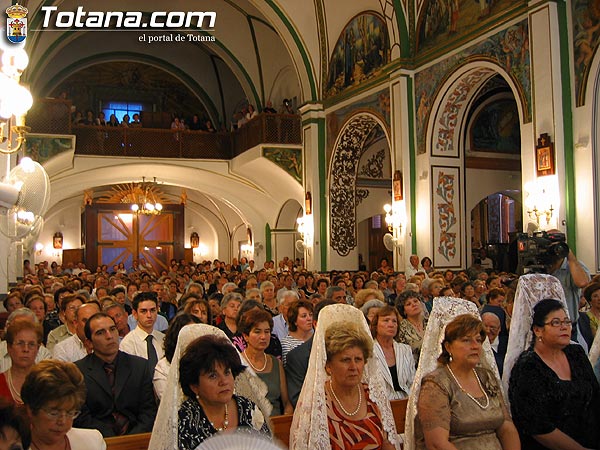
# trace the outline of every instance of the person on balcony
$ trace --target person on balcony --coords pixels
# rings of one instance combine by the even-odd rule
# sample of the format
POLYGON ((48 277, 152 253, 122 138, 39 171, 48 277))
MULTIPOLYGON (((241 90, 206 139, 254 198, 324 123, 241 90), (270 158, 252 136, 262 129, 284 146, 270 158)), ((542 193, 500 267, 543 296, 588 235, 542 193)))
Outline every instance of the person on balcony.
POLYGON ((267 107, 263 108, 263 113, 272 114, 276 114, 277 112, 273 107, 273 105, 271 101, 267 101, 266 106, 267 107))
POLYGON ((127 114, 126 113, 123 117, 121 124, 121 127, 125 127, 126 128, 130 127, 130 116, 127 114))
POLYGON ((118 127, 120 124, 118 120, 115 115, 116 114, 111 114, 109 118, 109 123, 108 121, 107 126, 116 127, 118 127))

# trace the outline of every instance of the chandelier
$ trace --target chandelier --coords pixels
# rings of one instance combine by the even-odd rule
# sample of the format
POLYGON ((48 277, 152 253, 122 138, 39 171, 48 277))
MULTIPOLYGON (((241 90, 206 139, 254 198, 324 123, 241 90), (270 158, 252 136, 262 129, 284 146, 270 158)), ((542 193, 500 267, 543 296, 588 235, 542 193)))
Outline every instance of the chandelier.
POLYGON ((131 196, 126 200, 131 203, 131 209, 135 214, 154 215, 162 214, 163 205, 157 200, 155 191, 156 189, 156 177, 154 177, 153 182, 146 182, 145 177, 143 177, 142 182, 138 183, 131 191, 131 196))

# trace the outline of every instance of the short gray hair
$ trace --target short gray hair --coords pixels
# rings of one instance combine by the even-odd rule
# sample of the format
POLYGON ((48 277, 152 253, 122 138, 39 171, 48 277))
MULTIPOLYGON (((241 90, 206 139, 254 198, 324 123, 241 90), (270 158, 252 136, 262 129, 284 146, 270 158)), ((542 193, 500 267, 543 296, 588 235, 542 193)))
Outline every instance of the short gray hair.
POLYGON ((32 318, 34 323, 38 325, 39 321, 34 312, 30 309, 26 307, 23 307, 13 311, 8 317, 6 322, 6 326, 7 326, 18 317, 22 317, 21 316, 25 317, 30 317, 32 318))
POLYGON ((236 292, 232 292, 225 294, 222 300, 221 301, 221 308, 225 308, 231 300, 232 301, 237 301, 241 303, 243 302, 243 300, 242 295, 236 292))
POLYGON ((294 297, 295 301, 299 300, 299 295, 296 291, 292 290, 283 290, 280 296, 278 292, 277 300, 278 298, 278 305, 282 305, 286 298, 290 297, 294 297))
POLYGON ((226 295, 226 291, 230 288, 236 289, 238 287, 236 283, 232 282, 228 282, 224 284, 221 290, 222 295, 226 295))

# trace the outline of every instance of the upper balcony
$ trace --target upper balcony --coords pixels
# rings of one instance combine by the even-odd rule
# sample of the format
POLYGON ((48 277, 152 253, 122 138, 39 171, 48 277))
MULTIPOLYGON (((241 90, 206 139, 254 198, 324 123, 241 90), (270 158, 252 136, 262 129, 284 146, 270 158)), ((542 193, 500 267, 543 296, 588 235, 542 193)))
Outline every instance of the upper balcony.
POLYGON ((64 135, 76 135, 75 155, 124 156, 154 158, 171 158, 230 159, 260 144, 282 144, 301 145, 301 120, 300 115, 260 114, 236 131, 211 133, 202 131, 182 131, 160 128, 136 128, 71 125, 71 101, 52 99, 37 100, 27 116, 26 123, 33 133, 64 135))

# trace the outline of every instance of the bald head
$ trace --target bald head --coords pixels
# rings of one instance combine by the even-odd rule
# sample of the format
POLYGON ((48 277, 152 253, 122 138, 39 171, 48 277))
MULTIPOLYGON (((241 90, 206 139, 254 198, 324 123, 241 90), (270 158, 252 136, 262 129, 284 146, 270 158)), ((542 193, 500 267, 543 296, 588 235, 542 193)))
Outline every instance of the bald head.
POLYGON ((491 344, 498 336, 501 328, 501 323, 499 317, 491 312, 487 312, 482 315, 482 319, 483 325, 487 336, 491 344))

